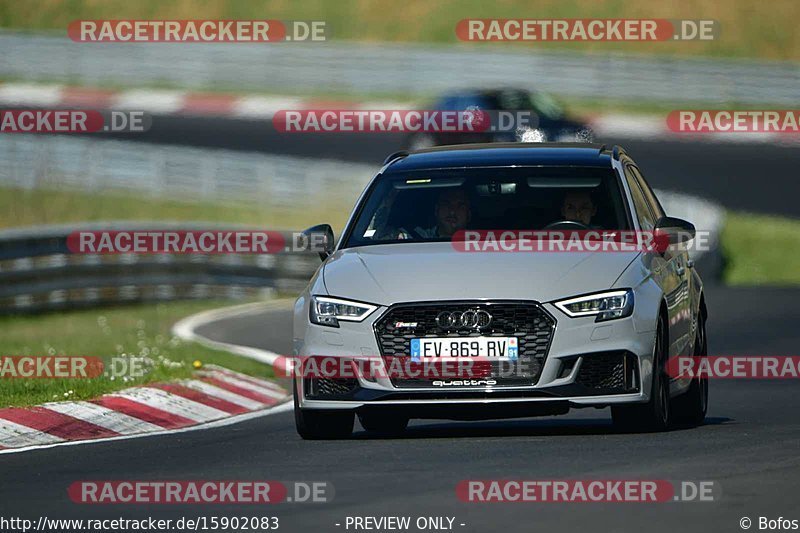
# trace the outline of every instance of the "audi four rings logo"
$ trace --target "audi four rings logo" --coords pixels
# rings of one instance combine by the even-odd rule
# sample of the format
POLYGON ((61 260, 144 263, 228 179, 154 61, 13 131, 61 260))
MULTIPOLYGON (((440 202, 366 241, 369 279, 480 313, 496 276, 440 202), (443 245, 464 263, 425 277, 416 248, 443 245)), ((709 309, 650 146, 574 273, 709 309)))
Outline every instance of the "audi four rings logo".
POLYGON ((437 315, 436 320, 437 325, 443 329, 465 328, 474 329, 478 329, 489 326, 492 321, 492 315, 484 310, 474 309, 461 312, 442 312, 437 315))

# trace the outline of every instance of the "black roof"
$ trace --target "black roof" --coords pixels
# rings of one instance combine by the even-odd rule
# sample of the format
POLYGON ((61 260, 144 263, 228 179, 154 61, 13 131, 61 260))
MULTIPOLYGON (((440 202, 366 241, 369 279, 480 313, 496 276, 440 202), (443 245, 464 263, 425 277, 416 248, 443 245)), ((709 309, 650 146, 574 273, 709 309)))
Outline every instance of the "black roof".
POLYGON ((481 143, 437 147, 420 150, 406 155, 398 154, 387 171, 405 171, 440 168, 523 166, 566 166, 611 167, 611 153, 602 144, 574 143, 481 143))

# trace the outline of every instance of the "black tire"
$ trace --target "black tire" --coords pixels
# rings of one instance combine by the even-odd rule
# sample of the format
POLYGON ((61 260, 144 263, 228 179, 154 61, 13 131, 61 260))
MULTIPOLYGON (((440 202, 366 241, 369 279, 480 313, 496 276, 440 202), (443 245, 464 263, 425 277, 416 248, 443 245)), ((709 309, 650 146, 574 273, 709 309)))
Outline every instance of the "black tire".
POLYGON ((354 415, 353 411, 329 410, 314 410, 300 409, 298 401, 296 388, 294 394, 294 414, 297 433, 305 440, 320 440, 343 439, 351 436, 354 424, 354 415))
MULTIPOLYGON (((674 419, 678 424, 693 426, 700 426, 705 419, 708 406, 708 378, 698 376, 692 380, 690 387, 685 393, 674 399, 673 404, 674 419)), ((704 311, 701 311, 698 321, 694 352, 694 357, 700 359, 708 355, 704 311)))
POLYGON ((405 430, 409 422, 409 418, 403 416, 390 414, 368 413, 362 413, 357 416, 361 424, 365 430, 382 435, 401 435, 405 430))
POLYGON ((612 406, 612 418, 614 426, 618 429, 625 432, 658 432, 667 430, 670 426, 671 420, 669 389, 669 379, 665 365, 668 347, 667 342, 666 327, 663 320, 659 320, 655 336, 653 353, 654 369, 650 397, 648 403, 612 406))

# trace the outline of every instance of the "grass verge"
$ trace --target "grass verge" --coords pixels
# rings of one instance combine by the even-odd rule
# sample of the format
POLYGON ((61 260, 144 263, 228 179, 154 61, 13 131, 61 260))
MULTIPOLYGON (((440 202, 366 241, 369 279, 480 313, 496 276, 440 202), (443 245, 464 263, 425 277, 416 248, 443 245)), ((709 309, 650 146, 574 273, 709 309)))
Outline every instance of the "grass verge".
POLYGON ((178 2, 111 0, 41 0, 36 2, 0 2, 0 26, 21 29, 52 29, 64 32, 70 22, 78 19, 239 19, 324 20, 328 26, 330 38, 376 42, 383 41, 445 43, 457 42, 455 26, 463 18, 521 18, 544 19, 552 18, 711 19, 719 22, 720 34, 716 39, 704 41, 620 42, 531 42, 508 45, 523 50, 554 49, 595 52, 616 51, 665 55, 699 55, 800 60, 800 34, 795 27, 800 15, 800 4, 794 0, 774 0, 768 4, 755 0, 730 0, 726 2, 712 2, 700 0, 674 0, 665 3, 641 2, 633 0, 506 0, 499 2, 486 2, 482 0, 410 0, 400 3, 390 0, 306 0, 302 2, 283 0, 187 0, 178 2))
POLYGON ((726 216, 726 222, 721 237, 722 252, 725 259, 725 267, 722 280, 731 285, 753 285, 800 286, 800 220, 781 217, 738 212, 729 212, 726 216))
POLYGON ((111 192, 93 193, 71 190, 28 189, 0 187, 0 229, 30 225, 117 220, 143 220, 202 221, 218 223, 244 224, 273 229, 298 230, 323 222, 329 223, 336 228, 343 227, 351 206, 326 205, 322 212, 315 211, 311 217, 309 211, 290 205, 277 205, 266 208, 262 205, 246 204, 223 204, 207 201, 188 202, 161 198, 111 192))
POLYGON ((90 399, 106 393, 144 383, 188 378, 192 374, 194 360, 206 364, 212 363, 262 378, 272 375, 272 367, 236 355, 185 342, 171 335, 170 330, 175 322, 191 314, 205 310, 230 305, 231 301, 191 301, 140 305, 98 310, 85 310, 34 316, 0 317, 0 354, 5 355, 81 355, 102 357, 106 362, 111 355, 138 359, 147 371, 144 376, 137 378, 115 378, 105 376, 89 379, 26 379, 0 378, 0 407, 34 405, 49 401, 90 399))

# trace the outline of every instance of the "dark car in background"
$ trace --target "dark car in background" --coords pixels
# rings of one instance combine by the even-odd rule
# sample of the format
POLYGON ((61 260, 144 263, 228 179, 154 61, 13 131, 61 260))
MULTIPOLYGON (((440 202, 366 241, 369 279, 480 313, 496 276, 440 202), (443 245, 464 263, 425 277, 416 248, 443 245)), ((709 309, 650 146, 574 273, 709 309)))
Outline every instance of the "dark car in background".
POLYGON ((569 118, 563 107, 548 93, 515 88, 492 88, 488 89, 463 89, 451 91, 443 94, 430 105, 424 107, 431 110, 444 111, 488 111, 490 116, 495 116, 494 112, 508 112, 515 115, 519 112, 529 112, 529 115, 519 115, 521 119, 516 127, 502 131, 480 131, 462 132, 417 132, 408 136, 404 143, 405 149, 414 150, 443 145, 475 143, 532 141, 545 142, 589 142, 593 140, 591 128, 583 122, 569 118))

